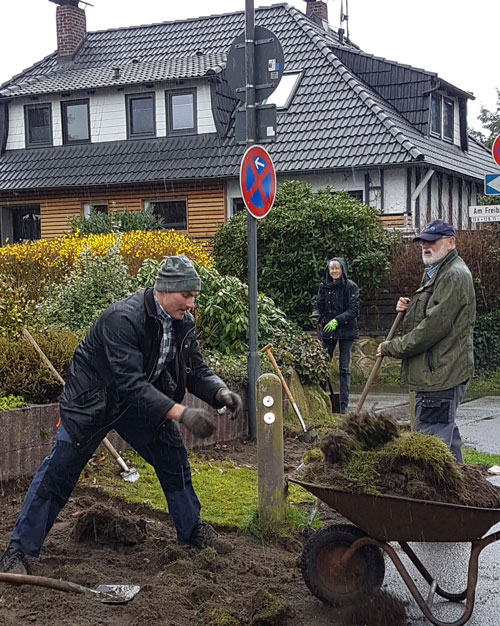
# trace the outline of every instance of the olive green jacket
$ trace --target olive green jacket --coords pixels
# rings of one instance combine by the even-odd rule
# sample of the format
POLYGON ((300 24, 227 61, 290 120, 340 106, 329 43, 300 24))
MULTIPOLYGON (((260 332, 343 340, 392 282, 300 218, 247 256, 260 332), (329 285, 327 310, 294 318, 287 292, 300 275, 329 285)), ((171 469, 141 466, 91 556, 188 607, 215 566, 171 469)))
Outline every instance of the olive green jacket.
POLYGON ((407 383, 411 390, 422 391, 438 391, 452 388, 465 381, 473 375, 474 368, 473 351, 473 327, 475 320, 475 296, 471 272, 454 249, 447 254, 430 280, 425 272, 421 285, 411 298, 402 326, 403 335, 382 343, 382 355, 402 358, 402 382, 407 383))

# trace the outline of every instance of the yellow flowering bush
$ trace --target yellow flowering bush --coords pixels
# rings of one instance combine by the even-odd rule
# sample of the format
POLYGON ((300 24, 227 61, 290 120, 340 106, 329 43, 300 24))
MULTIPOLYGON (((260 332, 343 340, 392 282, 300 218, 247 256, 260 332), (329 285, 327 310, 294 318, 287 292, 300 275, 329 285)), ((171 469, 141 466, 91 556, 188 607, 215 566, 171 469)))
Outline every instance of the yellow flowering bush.
POLYGON ((37 300, 45 296, 51 285, 62 283, 68 276, 84 249, 99 256, 104 256, 109 249, 113 247, 119 237, 122 257, 132 276, 136 274, 145 259, 153 258, 159 260, 168 255, 184 254, 205 267, 211 267, 212 263, 210 255, 205 244, 196 245, 187 236, 171 231, 133 231, 121 234, 102 234, 79 237, 79 232, 50 240, 42 239, 37 241, 10 245, 0 248, 0 273, 11 278, 14 286, 23 286, 29 298, 37 300))

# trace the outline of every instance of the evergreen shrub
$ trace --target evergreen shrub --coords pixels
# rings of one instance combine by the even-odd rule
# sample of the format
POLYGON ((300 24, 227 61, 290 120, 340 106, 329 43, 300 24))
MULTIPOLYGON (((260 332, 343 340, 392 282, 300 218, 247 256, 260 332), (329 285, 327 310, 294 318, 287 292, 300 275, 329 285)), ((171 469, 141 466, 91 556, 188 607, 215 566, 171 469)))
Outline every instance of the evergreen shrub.
MULTIPOLYGON (((9 338, 0 336, 0 387, 5 395, 23 396, 26 402, 43 403, 57 400, 61 391, 61 387, 35 350, 23 337, 9 338)), ((42 330, 31 331, 35 340, 59 373, 64 378, 75 349, 81 337, 68 329, 60 328, 47 328, 42 330)))
MULTIPOLYGON (((246 381, 246 355, 248 351, 248 286, 233 276, 222 276, 213 268, 206 268, 198 264, 196 266, 202 280, 202 289, 196 300, 195 314, 200 342, 209 362, 219 373, 224 369, 224 376, 239 383, 246 381), (232 367, 235 371, 232 377, 229 371, 232 367)), ((259 293, 258 300, 259 340, 262 347, 270 342, 273 347, 273 352, 278 362, 286 368, 291 367, 296 370, 303 383, 315 384, 320 380, 325 380, 328 369, 328 361, 326 353, 318 341, 302 330, 293 322, 289 320, 270 298, 259 293)), ((147 260, 138 274, 142 279, 141 287, 152 286, 159 266, 158 262, 147 260)), ((266 365, 267 360, 262 357, 263 371, 273 371, 266 365)))
MULTIPOLYGON (((272 211, 257 226, 258 251, 259 255, 258 271, 259 289, 271 297, 290 318, 305 328, 310 326, 309 318, 312 308, 312 299, 316 294, 327 260, 335 256, 344 257, 348 265, 350 276, 359 286, 362 297, 373 294, 384 275, 389 263, 389 251, 395 236, 384 230, 377 220, 378 213, 375 209, 362 204, 344 192, 333 193, 329 186, 314 192, 306 182, 288 181, 279 186, 272 211)), ((246 214, 242 212, 235 215, 227 224, 220 226, 214 238, 214 264, 222 275, 232 274, 242 280, 246 279, 247 267, 246 214)))
POLYGON ((127 267, 121 257, 118 243, 101 257, 88 250, 84 250, 78 263, 76 263, 71 271, 67 282, 56 286, 50 296, 40 306, 39 313, 45 320, 49 324, 65 327, 76 332, 84 332, 107 307, 126 296, 130 291, 131 283, 127 267))
POLYGON ((155 215, 153 207, 149 207, 138 211, 130 211, 126 208, 117 211, 113 209, 107 213, 91 210, 88 218, 82 215, 70 217, 71 234, 78 236, 87 236, 91 234, 99 234, 120 233, 134 231, 153 231, 162 230, 165 226, 163 220, 159 217, 155 215))

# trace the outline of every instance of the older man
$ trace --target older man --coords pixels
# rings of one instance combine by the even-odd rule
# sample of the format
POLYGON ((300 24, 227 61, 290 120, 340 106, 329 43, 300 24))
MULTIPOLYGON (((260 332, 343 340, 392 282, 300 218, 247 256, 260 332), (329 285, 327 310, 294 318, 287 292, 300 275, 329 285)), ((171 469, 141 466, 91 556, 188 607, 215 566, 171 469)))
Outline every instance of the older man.
POLYGON ((473 374, 473 327, 475 320, 475 295, 470 271, 455 249, 456 233, 451 225, 440 220, 434 220, 427 225, 413 241, 421 244, 423 261, 425 269, 421 285, 410 299, 400 298, 396 307, 397 312, 406 311, 402 336, 380 343, 376 356, 392 356, 402 359, 402 378, 416 394, 415 419, 415 430, 438 436, 446 442, 457 462, 462 463, 461 438, 455 419, 458 407, 463 399, 469 380, 473 374))
POLYGON ((181 405, 186 389, 217 409, 227 405, 235 418, 241 413, 241 398, 227 388, 224 382, 207 367, 200 354, 196 338, 194 320, 190 312, 201 286, 200 277, 187 257, 179 255, 166 258, 158 273, 154 288, 142 289, 108 308, 91 328, 75 351, 60 404, 61 423, 52 452, 43 462, 30 486, 2 559, 4 572, 27 573, 26 555, 38 557, 46 536, 72 492, 82 470, 108 431, 114 428, 155 470, 167 500, 170 516, 176 528, 178 542, 200 548, 211 546, 220 552, 228 552, 232 546, 200 519, 200 504, 192 485, 187 453, 176 423, 181 423, 199 438, 213 434, 214 426, 210 413, 202 409, 189 408, 181 405))

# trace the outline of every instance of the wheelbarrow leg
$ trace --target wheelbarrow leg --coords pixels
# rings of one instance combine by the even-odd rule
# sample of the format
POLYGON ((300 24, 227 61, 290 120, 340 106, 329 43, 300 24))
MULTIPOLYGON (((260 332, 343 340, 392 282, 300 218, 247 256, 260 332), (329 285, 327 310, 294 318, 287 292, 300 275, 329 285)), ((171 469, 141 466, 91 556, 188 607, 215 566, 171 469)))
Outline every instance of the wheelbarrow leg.
POLYGON ((364 545, 374 545, 384 550, 391 560, 426 619, 435 626, 463 626, 470 618, 473 612, 478 575, 478 562, 480 552, 488 545, 500 539, 500 530, 480 540, 472 541, 471 554, 469 561, 467 589, 461 594, 451 594, 439 588, 418 558, 405 541, 398 543, 424 578, 430 584, 429 603, 425 601, 395 550, 387 543, 378 541, 370 537, 363 537, 354 542, 344 554, 342 560, 348 561, 352 553, 364 545), (438 619, 432 612, 432 603, 435 592, 447 599, 454 599, 460 597, 466 600, 465 609, 461 617, 453 622, 445 622, 438 619))
MULTIPOLYGON (((417 556, 406 542, 400 542, 399 544, 423 577, 432 586, 429 595, 429 605, 424 599, 396 552, 389 544, 369 537, 363 537, 350 546, 350 550, 355 550, 364 545, 372 544, 384 550, 391 560, 424 616, 435 626, 462 626, 468 622, 472 614, 474 607, 478 574, 479 555, 483 549, 491 543, 500 539, 500 531, 476 541, 472 541, 467 580, 467 587, 464 592, 457 594, 448 593, 439 587, 417 556), (454 622, 444 622, 435 617, 432 611, 432 601, 435 593, 449 600, 454 600, 460 598, 466 600, 465 607, 462 617, 454 622)), ((344 558, 348 558, 349 554, 345 553, 344 558)))

